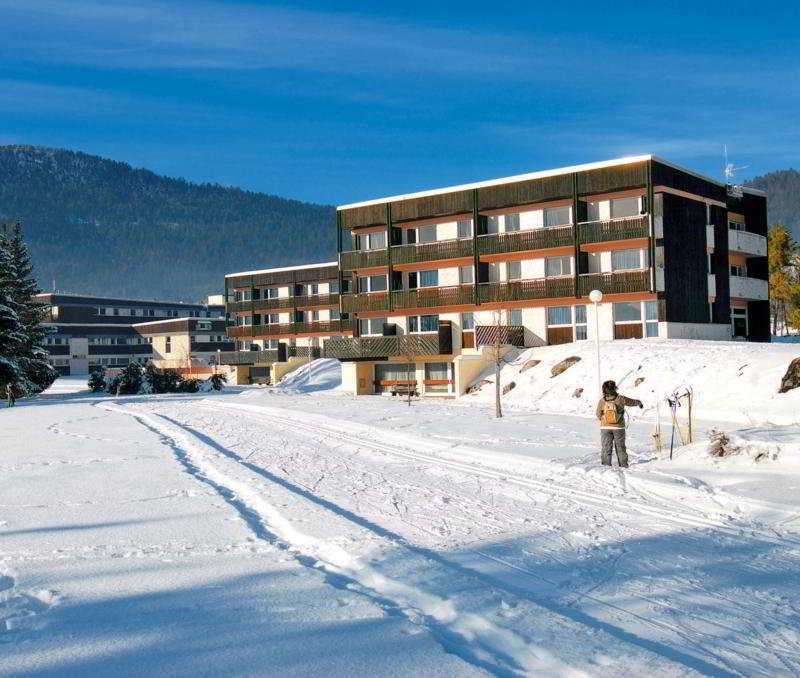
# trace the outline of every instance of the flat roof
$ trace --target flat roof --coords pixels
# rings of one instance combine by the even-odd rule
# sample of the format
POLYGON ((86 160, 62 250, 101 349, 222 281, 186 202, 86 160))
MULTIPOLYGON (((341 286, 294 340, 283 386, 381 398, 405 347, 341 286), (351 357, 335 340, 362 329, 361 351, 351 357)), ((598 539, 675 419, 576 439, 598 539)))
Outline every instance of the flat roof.
POLYGON ((334 266, 338 266, 338 261, 333 261, 330 262, 284 267, 256 270, 226 274, 225 277, 235 277, 245 275, 251 275, 267 273, 286 272, 286 271, 310 269, 334 266))
MULTIPOLYGON (((653 160, 698 177, 723 187, 726 183, 681 166, 651 154, 644 154, 557 168, 451 186, 420 191, 368 200, 337 206, 337 211, 386 203, 386 202, 425 197, 446 193, 506 184, 572 173, 653 160)), ((765 192, 747 187, 743 187, 744 191, 765 196, 765 192)))
POLYGON ((105 301, 121 303, 150 304, 198 307, 196 308, 221 307, 224 305, 218 304, 208 304, 201 302, 196 303, 176 301, 167 301, 136 299, 132 299, 116 297, 105 297, 79 294, 55 292, 45 292, 34 295, 38 298, 51 297, 62 297, 72 299, 78 299, 96 301, 105 301))
POLYGON ((226 322, 224 318, 213 318, 191 317, 178 317, 174 318, 167 318, 160 320, 155 320, 137 323, 132 323, 130 327, 135 327, 158 324, 186 321, 213 322, 222 323, 226 322))

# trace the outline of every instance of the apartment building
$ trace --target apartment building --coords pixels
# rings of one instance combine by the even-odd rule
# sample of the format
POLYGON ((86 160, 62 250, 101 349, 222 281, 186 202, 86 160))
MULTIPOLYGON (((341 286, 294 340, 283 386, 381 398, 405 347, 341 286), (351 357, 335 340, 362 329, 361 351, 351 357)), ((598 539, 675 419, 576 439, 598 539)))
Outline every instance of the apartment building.
POLYGON ((226 323, 224 318, 179 317, 163 320, 151 321, 132 325, 133 330, 151 346, 151 353, 149 359, 156 368, 186 368, 222 364, 222 355, 233 350, 235 345, 226 333, 226 323))
MULTIPOLYGON (((55 330, 44 342, 52 363, 61 375, 86 375, 95 367, 122 367, 133 361, 144 363, 153 358, 153 348, 146 335, 141 334, 135 327, 138 323, 184 318, 215 319, 220 322, 224 315, 224 307, 219 305, 125 299, 54 293, 44 293, 36 297, 51 306, 46 323, 55 330)), ((214 335, 224 340, 215 344, 224 351, 233 347, 223 331, 214 335)))
POLYGON ((342 360, 344 384, 356 393, 382 393, 410 380, 426 395, 459 395, 490 361, 490 345, 536 346, 595 338, 597 329, 601 340, 653 337, 769 341, 769 319, 766 247, 766 196, 758 190, 730 186, 650 155, 644 155, 557 169, 345 205, 337 209, 340 276, 353 276, 353 287, 341 289, 341 311, 353 318, 353 337, 327 339, 323 354, 342 360), (596 306, 588 300, 591 290, 599 290, 604 296, 596 306))
POLYGON ((340 314, 340 291, 350 276, 342 276, 336 261, 318 264, 260 270, 230 274, 225 277, 227 334, 236 341, 235 351, 221 355, 223 363, 236 368, 236 383, 275 382, 304 362, 321 356, 323 341, 332 337, 353 336, 353 322, 340 314))

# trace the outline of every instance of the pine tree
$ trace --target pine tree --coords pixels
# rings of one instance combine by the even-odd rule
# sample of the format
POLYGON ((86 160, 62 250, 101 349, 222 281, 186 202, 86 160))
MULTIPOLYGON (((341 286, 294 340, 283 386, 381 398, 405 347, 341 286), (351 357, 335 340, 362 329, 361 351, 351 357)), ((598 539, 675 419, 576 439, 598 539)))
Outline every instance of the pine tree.
POLYGON ((49 309, 48 304, 38 301, 36 297, 41 291, 33 275, 33 267, 27 247, 24 240, 20 224, 18 221, 13 228, 12 234, 8 241, 8 247, 13 273, 13 279, 11 293, 13 301, 20 305, 19 315, 27 338, 29 347, 41 346, 45 338, 51 333, 50 329, 41 324, 46 317, 49 309))

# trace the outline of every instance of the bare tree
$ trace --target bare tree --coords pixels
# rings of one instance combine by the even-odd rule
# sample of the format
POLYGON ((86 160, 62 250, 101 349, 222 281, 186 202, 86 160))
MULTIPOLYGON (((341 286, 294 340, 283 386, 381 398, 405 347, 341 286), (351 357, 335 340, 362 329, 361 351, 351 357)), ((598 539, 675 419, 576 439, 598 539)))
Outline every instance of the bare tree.
POLYGON ((410 333, 399 338, 403 345, 403 353, 407 363, 407 401, 409 408, 411 404, 412 393, 416 388, 416 363, 418 355, 417 337, 410 333))
POLYGON ((500 375, 503 360, 503 353, 501 352, 503 327, 501 323, 502 319, 502 314, 500 310, 495 310, 493 316, 492 355, 495 367, 495 418, 502 418, 500 375))

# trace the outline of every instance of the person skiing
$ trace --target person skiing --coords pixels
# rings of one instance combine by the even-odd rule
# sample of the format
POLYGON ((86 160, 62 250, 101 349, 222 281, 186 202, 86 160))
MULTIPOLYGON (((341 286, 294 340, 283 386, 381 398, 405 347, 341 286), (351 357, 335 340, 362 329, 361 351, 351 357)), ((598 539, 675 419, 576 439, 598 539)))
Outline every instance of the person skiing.
POLYGON ((632 399, 618 393, 616 383, 610 379, 602 384, 602 396, 597 405, 596 415, 601 425, 601 464, 608 466, 612 466, 612 445, 615 449, 619 466, 623 468, 628 468, 628 457, 626 449, 625 406, 643 408, 643 404, 640 400, 632 399))

